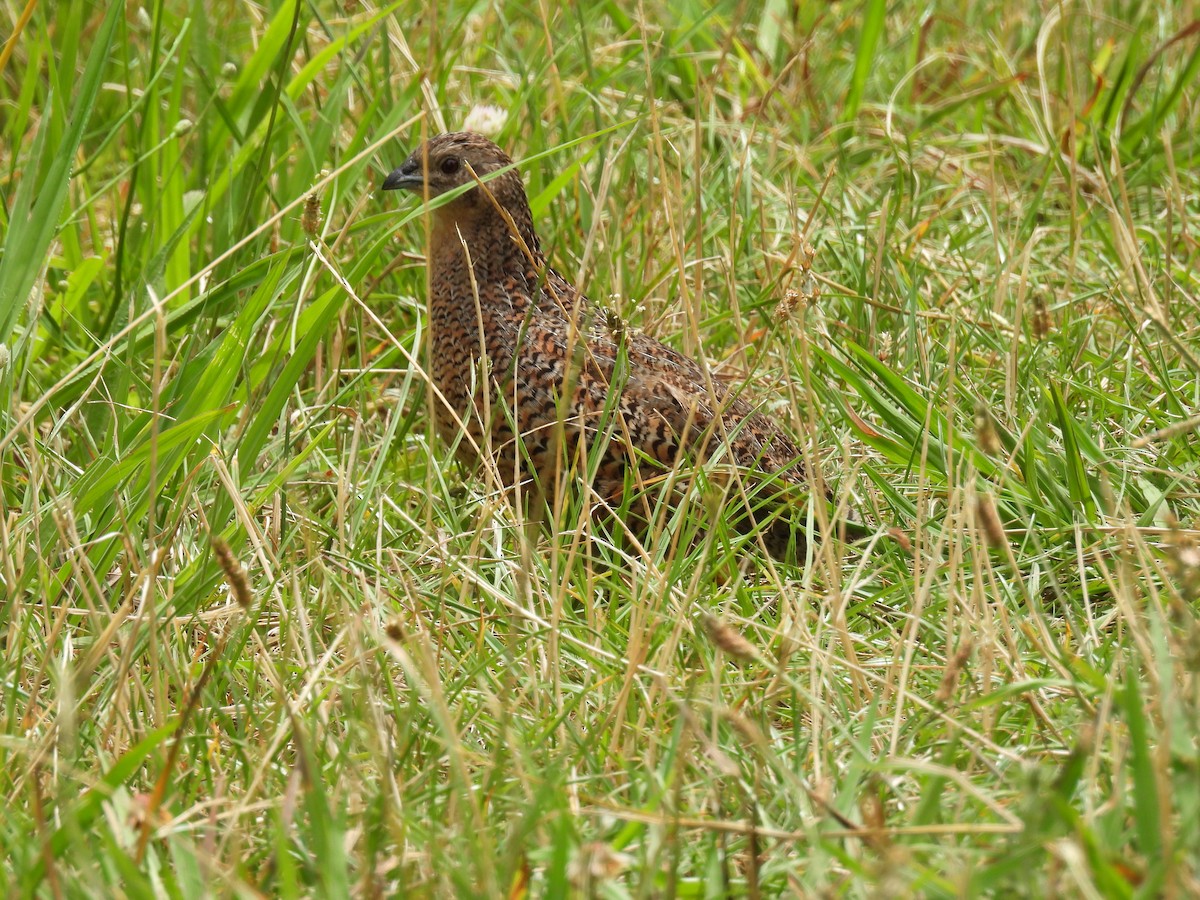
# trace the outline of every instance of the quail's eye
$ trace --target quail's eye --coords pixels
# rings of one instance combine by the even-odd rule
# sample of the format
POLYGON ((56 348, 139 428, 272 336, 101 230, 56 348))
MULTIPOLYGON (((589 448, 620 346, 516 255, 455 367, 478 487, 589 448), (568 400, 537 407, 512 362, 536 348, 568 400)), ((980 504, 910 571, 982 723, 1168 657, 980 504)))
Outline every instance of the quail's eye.
POLYGON ((447 175, 452 175, 456 173, 460 166, 460 160, 456 157, 446 157, 441 163, 440 168, 443 173, 447 175))

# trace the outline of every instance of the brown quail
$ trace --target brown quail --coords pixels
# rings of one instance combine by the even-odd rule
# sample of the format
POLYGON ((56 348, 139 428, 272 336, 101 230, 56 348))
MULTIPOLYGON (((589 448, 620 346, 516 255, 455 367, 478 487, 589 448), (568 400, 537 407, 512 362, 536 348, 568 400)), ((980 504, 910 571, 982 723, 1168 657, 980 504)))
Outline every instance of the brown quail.
POLYGON ((613 509, 631 501, 631 485, 641 504, 653 503, 654 489, 677 462, 722 460, 747 474, 728 494, 737 500, 740 529, 771 520, 762 533, 767 550, 779 557, 803 558, 804 536, 791 523, 804 517, 804 505, 785 500, 807 485, 797 446, 771 421, 719 382, 707 379, 697 363, 648 336, 617 327, 545 261, 520 174, 504 151, 480 135, 463 132, 437 135, 418 148, 382 184, 384 190, 405 189, 432 198, 466 187, 433 210, 429 251, 432 375, 440 396, 435 403, 437 428, 468 463, 490 456, 505 487, 519 484, 553 502, 564 473, 595 471, 590 481, 597 495, 613 509))

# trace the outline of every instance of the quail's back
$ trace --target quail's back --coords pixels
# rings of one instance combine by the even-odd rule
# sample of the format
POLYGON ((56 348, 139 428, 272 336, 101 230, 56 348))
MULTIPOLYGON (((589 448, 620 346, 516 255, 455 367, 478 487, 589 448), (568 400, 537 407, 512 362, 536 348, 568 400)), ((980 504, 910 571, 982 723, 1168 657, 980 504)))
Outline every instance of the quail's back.
MULTIPOLYGON (((440 134, 426 142, 384 180, 383 189, 405 189, 433 198, 461 190, 433 210, 429 259, 433 379, 440 395, 435 405, 438 429, 468 463, 491 457, 504 485, 526 484, 552 499, 566 473, 596 470, 591 482, 598 496, 614 507, 620 504, 629 484, 654 484, 685 455, 696 462, 720 458, 749 473, 751 484, 802 485, 804 472, 796 445, 776 426, 720 382, 706 377, 699 364, 650 337, 616 326, 544 260, 521 177, 504 151, 482 136, 465 132, 440 134)), ((763 532, 767 547, 774 555, 795 555, 791 526, 777 524, 763 532)))

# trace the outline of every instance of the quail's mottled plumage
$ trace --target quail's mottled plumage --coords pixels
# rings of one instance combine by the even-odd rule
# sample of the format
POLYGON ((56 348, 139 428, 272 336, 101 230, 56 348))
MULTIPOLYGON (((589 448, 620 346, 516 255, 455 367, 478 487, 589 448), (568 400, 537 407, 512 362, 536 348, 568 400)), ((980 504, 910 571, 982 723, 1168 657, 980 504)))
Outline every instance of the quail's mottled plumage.
MULTIPOLYGON (((804 484, 798 448, 779 428, 721 383, 707 379, 697 363, 648 336, 612 327, 584 296, 545 262, 520 174, 503 150, 478 134, 444 133, 427 141, 385 179, 383 189, 405 189, 434 198, 465 185, 475 185, 433 210, 429 259, 433 380, 445 400, 435 403, 437 427, 450 442, 467 433, 458 445, 460 457, 475 463, 483 453, 491 456, 506 487, 533 477, 543 494, 552 497, 562 471, 587 471, 587 454, 603 441, 593 485, 600 498, 618 506, 629 481, 656 482, 684 454, 695 460, 721 457, 751 473, 747 483, 804 484), (481 378, 480 357, 486 357, 488 378, 481 378)), ((781 520, 764 532, 767 546, 775 555, 785 555, 792 527, 781 520)))

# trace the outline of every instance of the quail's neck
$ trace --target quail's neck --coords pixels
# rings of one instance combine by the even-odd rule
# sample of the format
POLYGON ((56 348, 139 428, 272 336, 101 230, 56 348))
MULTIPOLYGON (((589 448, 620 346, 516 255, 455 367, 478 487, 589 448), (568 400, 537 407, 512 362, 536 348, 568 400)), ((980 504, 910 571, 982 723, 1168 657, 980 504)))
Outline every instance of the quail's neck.
POLYGON ((434 277, 463 272, 469 258, 475 281, 481 288, 487 284, 500 283, 513 276, 524 276, 532 269, 545 265, 529 213, 514 219, 519 237, 514 235, 512 227, 493 208, 472 216, 455 215, 437 215, 434 222, 431 261, 434 277))

